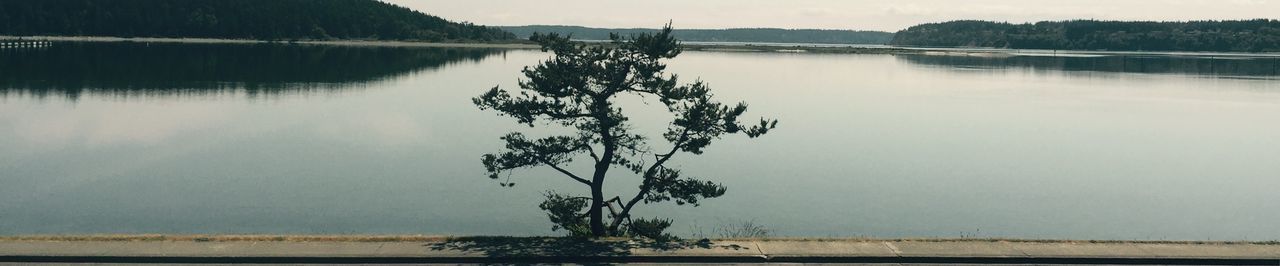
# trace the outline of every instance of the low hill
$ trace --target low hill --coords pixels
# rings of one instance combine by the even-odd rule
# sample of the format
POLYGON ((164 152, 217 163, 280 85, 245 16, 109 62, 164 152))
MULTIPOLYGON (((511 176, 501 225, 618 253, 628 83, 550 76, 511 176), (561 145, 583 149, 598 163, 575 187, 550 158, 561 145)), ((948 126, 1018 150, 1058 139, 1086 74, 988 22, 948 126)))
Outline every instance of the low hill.
POLYGON ((1148 22, 1138 21, 1105 21, 1083 20, 1046 22, 1019 24, 983 21, 955 21, 917 25, 897 33, 890 44, 909 46, 949 47, 987 47, 1021 49, 1115 50, 1120 51, 1206 51, 1229 52, 1271 52, 1280 51, 1280 20, 1259 19, 1236 21, 1148 22))
POLYGON ((362 39, 448 41, 458 40, 481 41, 513 39, 514 35, 495 28, 463 23, 457 23, 402 7, 373 0, 81 0, 0 0, 0 35, 30 36, 35 35, 80 36, 232 38, 273 40, 284 39, 362 39))
MULTIPOLYGON (((736 29, 677 29, 673 32, 677 38, 684 41, 721 42, 752 42, 797 43, 848 44, 887 44, 892 38, 893 34, 888 32, 870 31, 799 29, 752 28, 740 28, 736 29)), ((574 26, 530 25, 532 26, 504 26, 499 28, 512 32, 521 38, 527 38, 535 32, 550 33, 572 34, 575 39, 590 40, 609 40, 609 33, 618 33, 625 36, 645 32, 655 32, 659 29, 630 28, 624 29, 593 28, 574 26)))

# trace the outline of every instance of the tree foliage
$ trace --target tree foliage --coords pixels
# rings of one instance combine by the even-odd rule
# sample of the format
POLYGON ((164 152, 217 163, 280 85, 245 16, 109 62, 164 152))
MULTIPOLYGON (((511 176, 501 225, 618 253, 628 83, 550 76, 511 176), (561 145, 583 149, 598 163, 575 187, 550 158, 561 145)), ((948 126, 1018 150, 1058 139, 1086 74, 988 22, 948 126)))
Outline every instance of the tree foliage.
POLYGON ((0 0, 0 34, 24 36, 37 35, 109 36, 128 37, 185 37, 277 40, 278 39, 364 39, 441 41, 450 40, 479 40, 483 41, 513 39, 514 35, 496 28, 455 22, 375 0, 92 0, 0 0))
MULTIPOLYGON (((612 44, 591 45, 569 41, 569 37, 556 34, 535 34, 530 38, 555 55, 549 59, 522 71, 525 77, 515 92, 495 87, 473 100, 478 107, 511 117, 525 125, 565 127, 577 130, 574 134, 534 138, 518 132, 500 138, 506 143, 506 151, 484 155, 482 161, 491 178, 497 179, 502 174, 517 169, 536 167, 548 167, 589 188, 591 195, 583 197, 549 192, 541 207, 557 227, 578 235, 602 236, 627 234, 631 210, 639 203, 674 202, 678 204, 698 205, 701 199, 720 197, 727 190, 720 184, 683 175, 681 171, 665 164, 678 153, 701 154, 715 140, 729 134, 743 134, 753 138, 763 135, 776 126, 776 120, 761 119, 757 125, 742 124, 739 119, 748 108, 744 103, 729 105, 715 101, 708 85, 700 81, 682 84, 677 75, 667 74, 664 60, 679 56, 681 49, 669 25, 659 32, 638 34, 625 39, 616 34, 611 36, 612 44), (672 119, 662 137, 670 146, 655 151, 649 144, 647 137, 634 133, 627 117, 616 100, 629 97, 654 97, 670 112, 672 119), (642 180, 638 191, 624 202, 622 196, 615 199, 611 221, 605 221, 606 196, 604 192, 606 177, 613 168, 623 169, 642 180), (578 160, 589 160, 592 170, 589 174, 578 174, 567 166, 578 160)), ((644 228, 665 228, 662 223, 646 220, 644 228)))
POLYGON ((948 47, 989 47, 1019 49, 1119 50, 1132 51, 1201 51, 1264 52, 1280 51, 1280 20, 1259 19, 1235 21, 1147 22, 1103 21, 1085 20, 1016 24, 982 21, 956 21, 918 25, 899 32, 895 36, 891 44, 900 45, 948 47))

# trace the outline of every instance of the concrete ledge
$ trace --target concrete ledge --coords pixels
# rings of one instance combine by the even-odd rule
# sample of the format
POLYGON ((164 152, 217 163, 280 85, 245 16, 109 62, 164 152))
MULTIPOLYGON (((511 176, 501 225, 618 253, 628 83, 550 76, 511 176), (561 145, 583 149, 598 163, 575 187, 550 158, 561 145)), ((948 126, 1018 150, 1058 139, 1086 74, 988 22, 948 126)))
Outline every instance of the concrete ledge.
POLYGON ((1124 265, 1280 265, 1280 245, 1272 243, 1140 242, 1102 242, 986 240, 741 240, 646 242, 621 239, 595 241, 560 238, 517 238, 495 237, 437 238, 363 238, 359 241, 336 241, 342 238, 296 238, 292 239, 326 239, 330 241, 285 241, 280 238, 238 238, 234 241, 211 241, 219 238, 189 238, 194 240, 162 240, 179 238, 145 238, 150 240, 115 241, 71 241, 52 238, 0 238, 0 262, 37 263, 204 263, 305 264, 328 263, 356 264, 371 263, 914 263, 937 264, 1101 264, 1124 265))
POLYGON ((844 256, 788 256, 766 257, 744 256, 631 256, 609 257, 570 256, 515 257, 323 257, 319 256, 303 257, 196 257, 174 256, 0 256, 0 262, 11 263, 129 263, 182 264, 208 263, 225 264, 441 264, 485 264, 595 263, 876 263, 919 264, 1046 264, 1069 265, 1280 265, 1280 260, 1272 259, 1148 258, 1084 258, 1064 257, 1060 258, 1040 257, 870 257, 844 256))

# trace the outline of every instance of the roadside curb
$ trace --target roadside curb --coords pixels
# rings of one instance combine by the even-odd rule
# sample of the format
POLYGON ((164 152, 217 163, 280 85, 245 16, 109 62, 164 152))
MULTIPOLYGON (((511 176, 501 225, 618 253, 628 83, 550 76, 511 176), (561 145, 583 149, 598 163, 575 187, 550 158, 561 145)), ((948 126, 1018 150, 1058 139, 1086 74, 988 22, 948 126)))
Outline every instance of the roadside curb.
POLYGON ((852 256, 797 256, 777 255, 773 256, 541 256, 519 257, 325 257, 321 256, 291 257, 199 257, 177 256, 0 256, 0 262, 21 263, 133 263, 150 264, 203 263, 218 264, 420 264, 453 263, 476 264, 503 263, 529 264, 538 263, 888 263, 953 264, 1063 264, 1086 265, 1280 265, 1280 259, 1250 258, 1186 258, 1086 257, 932 257, 928 256, 914 257, 852 256))
POLYGON ((590 241, 566 238, 454 237, 349 237, 299 236, 284 239, 267 236, 178 237, 68 238, 49 238, 29 237, 25 240, 0 241, 0 262, 23 263, 249 264, 444 264, 661 263, 803 263, 928 264, 1063 264, 1086 265, 1267 265, 1280 266, 1280 245, 1274 243, 1126 242, 1103 243, 1038 241, 872 240, 712 240, 673 242, 648 242, 625 239, 590 241), (56 239, 109 239, 138 241, 60 241, 56 239))

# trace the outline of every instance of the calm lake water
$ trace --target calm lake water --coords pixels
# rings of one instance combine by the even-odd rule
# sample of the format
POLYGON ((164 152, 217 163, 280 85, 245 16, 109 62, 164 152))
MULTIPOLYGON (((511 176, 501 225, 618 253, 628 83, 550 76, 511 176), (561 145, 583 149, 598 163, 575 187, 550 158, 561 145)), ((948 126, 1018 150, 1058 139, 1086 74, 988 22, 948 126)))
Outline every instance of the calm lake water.
MULTIPOLYGON (((673 231, 682 235, 709 234, 725 224, 753 221, 786 236, 985 237, 1100 239, 1280 240, 1280 88, 1276 58, 1212 58, 1143 56, 1092 57, 796 54, 688 52, 670 63, 674 72, 708 81, 721 101, 752 103, 748 115, 780 118, 779 130, 757 140, 734 136, 712 145, 705 155, 676 160, 690 174, 725 183, 729 194, 698 207, 659 205, 643 207, 639 215, 677 218, 673 231)), ((581 191, 577 184, 548 170, 529 170, 512 178, 519 185, 507 189, 484 176, 479 155, 501 150, 500 135, 526 127, 474 107, 469 99, 496 85, 513 87, 521 69, 549 56, 535 50, 333 47, 270 45, 57 44, 46 49, 0 50, 0 235, 108 233, 224 233, 558 235, 537 207, 545 190, 581 191)), ((636 100, 627 102, 641 131, 659 132, 666 118, 661 108, 636 100)), ((614 194, 633 193, 636 178, 616 175, 610 180, 614 194)))

